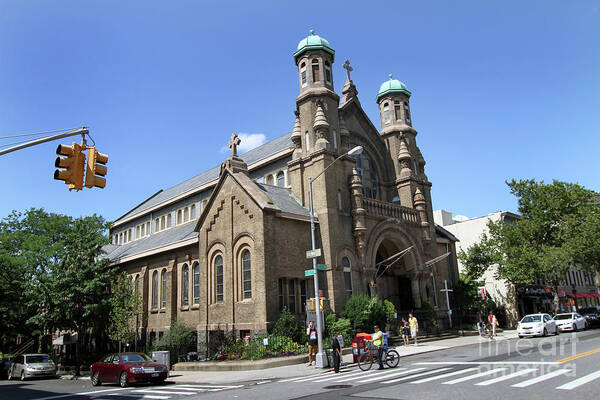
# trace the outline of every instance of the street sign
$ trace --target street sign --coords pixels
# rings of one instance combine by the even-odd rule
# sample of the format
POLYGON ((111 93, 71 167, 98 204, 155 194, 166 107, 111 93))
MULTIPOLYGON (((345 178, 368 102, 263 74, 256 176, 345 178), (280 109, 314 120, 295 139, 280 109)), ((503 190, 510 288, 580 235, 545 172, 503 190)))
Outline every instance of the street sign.
POLYGON ((319 270, 323 270, 323 271, 327 270, 327 265, 323 264, 317 264, 317 269, 319 270))
POLYGON ((314 273, 315 271, 311 269, 312 270, 305 270, 305 276, 314 276, 314 273))
POLYGON ((316 258, 320 256, 321 256, 321 250, 320 248, 318 249, 310 250, 306 252, 306 257, 307 259, 316 258))

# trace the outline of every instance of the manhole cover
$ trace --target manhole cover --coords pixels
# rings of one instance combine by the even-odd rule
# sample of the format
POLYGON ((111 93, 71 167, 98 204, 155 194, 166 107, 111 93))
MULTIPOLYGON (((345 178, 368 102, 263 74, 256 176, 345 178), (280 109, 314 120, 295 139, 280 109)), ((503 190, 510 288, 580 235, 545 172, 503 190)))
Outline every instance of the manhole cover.
POLYGON ((353 386, 349 384, 340 384, 338 385, 332 385, 324 387, 324 389, 340 389, 349 388, 353 386))

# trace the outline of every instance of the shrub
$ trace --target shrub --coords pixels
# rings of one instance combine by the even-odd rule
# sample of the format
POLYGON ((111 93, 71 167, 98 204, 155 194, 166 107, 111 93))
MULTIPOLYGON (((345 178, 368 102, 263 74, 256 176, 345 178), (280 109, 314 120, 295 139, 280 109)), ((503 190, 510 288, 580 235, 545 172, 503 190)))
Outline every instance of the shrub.
POLYGON ((350 320, 353 327, 357 330, 364 330, 369 320, 369 311, 370 297, 364 294, 358 294, 350 297, 347 302, 344 310, 341 315, 344 318, 350 320))
POLYGON ((194 329, 186 326, 176 321, 166 333, 162 337, 155 341, 152 347, 152 350, 157 351, 170 351, 170 361, 172 365, 177 361, 177 357, 192 350, 196 350, 196 338, 194 329))
MULTIPOLYGON (((302 326, 292 314, 285 307, 281 312, 280 316, 272 330, 272 334, 276 336, 286 336, 290 337, 293 341, 297 342, 301 342, 303 338, 302 334, 304 330, 302 326)), ((304 332, 304 336, 306 335, 304 332)))

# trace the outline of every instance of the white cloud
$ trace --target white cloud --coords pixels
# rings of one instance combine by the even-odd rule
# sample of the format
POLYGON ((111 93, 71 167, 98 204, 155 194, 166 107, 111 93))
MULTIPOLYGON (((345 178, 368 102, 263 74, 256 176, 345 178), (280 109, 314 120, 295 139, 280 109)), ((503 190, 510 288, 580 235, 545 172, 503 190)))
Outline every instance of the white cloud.
MULTIPOLYGON (((266 139, 266 135, 261 133, 239 133, 238 136, 240 139, 240 144, 238 147, 238 154, 242 154, 261 145, 265 143, 266 139)), ((223 146, 221 150, 223 154, 230 152, 230 150, 227 146, 223 146)))

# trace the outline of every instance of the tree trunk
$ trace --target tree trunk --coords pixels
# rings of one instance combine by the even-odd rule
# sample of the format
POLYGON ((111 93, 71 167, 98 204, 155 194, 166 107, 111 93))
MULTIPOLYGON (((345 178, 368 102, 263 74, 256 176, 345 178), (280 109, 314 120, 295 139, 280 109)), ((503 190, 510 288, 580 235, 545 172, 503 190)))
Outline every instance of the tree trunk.
POLYGON ((559 306, 560 302, 558 294, 558 286, 554 285, 553 288, 554 294, 553 303, 554 309, 554 313, 555 315, 559 313, 559 306))

